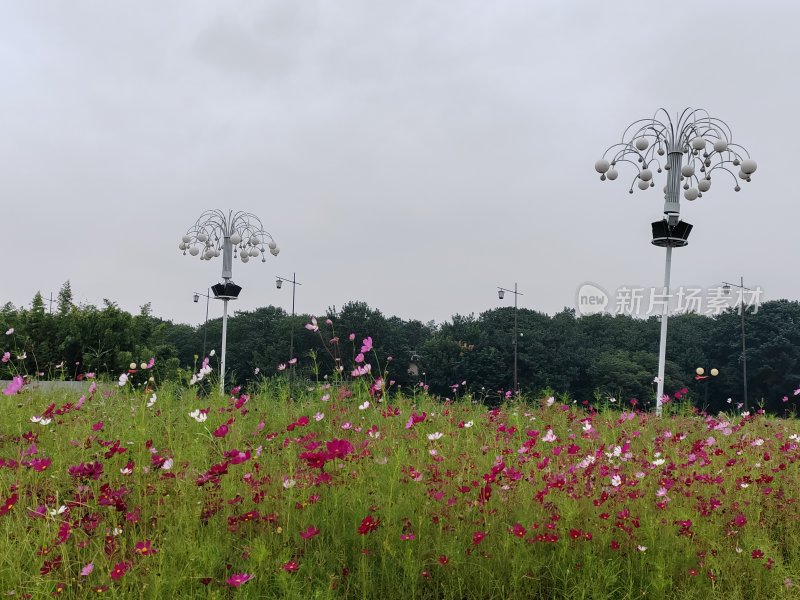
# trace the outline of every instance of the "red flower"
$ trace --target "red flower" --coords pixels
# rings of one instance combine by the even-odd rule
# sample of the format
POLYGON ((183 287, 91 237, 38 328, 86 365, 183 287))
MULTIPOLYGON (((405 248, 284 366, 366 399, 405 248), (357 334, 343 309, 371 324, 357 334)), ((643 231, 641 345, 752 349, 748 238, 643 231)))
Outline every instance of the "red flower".
POLYGON ((380 519, 376 519, 371 515, 369 515, 363 519, 358 529, 358 533, 361 535, 365 535, 377 529, 380 523, 380 519))
POLYGON ((14 493, 6 500, 0 508, 0 516, 6 515, 13 507, 17 503, 18 499, 18 494, 14 493))
POLYGON ((299 569, 299 564, 293 559, 282 565, 282 569, 287 572, 292 573, 296 573, 299 569))
POLYGON ((320 530, 312 525, 306 529, 300 532, 301 538, 306 539, 310 539, 314 537, 320 533, 320 530))
POLYGON ((527 532, 526 528, 522 525, 520 523, 516 523, 509 531, 511 533, 515 536, 520 538, 524 538, 527 532))
POLYGON ((158 550, 152 546, 150 539, 144 539, 146 540, 137 542, 134 549, 136 553, 146 556, 158 553, 158 550))
POLYGON ((123 577, 129 568, 129 563, 123 562, 115 564, 110 574, 110 578, 115 581, 116 581, 123 577))
POLYGON ((228 433, 229 429, 227 424, 222 424, 212 432, 213 437, 224 438, 228 433))
POLYGON ((442 565, 444 565, 448 564, 449 560, 447 556, 445 555, 440 555, 437 560, 442 565))
POLYGON ((472 539, 472 543, 473 545, 477 545, 481 543, 486 536, 486 532, 481 531, 477 531, 473 533, 472 539))
POLYGON ((226 583, 233 587, 238 587, 245 583, 253 578, 253 574, 241 573, 236 573, 226 580, 226 583))
POLYGON ((764 557, 764 553, 762 550, 758 549, 754 549, 751 554, 752 558, 755 559, 759 559, 764 557))

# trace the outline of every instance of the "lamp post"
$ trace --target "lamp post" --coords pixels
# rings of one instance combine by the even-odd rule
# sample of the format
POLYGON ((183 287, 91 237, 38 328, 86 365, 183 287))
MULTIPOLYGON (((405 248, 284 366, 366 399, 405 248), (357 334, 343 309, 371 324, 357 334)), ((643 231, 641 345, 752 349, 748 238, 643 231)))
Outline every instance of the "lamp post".
MULTIPOLYGON (((303 285, 296 281, 296 275, 295 271, 291 280, 287 278, 276 276, 276 288, 280 290, 284 281, 292 284, 292 310, 291 315, 292 319, 290 329, 290 350, 289 357, 290 359, 294 358, 293 353, 293 336, 294 328, 295 306, 295 299, 296 285, 303 285)), ((289 379, 290 395, 291 397, 292 379, 292 374, 294 369, 294 365, 292 365, 292 369, 289 374, 290 380, 289 379)))
POLYGON ((705 381, 704 398, 704 406, 703 410, 705 410, 708 405, 708 384, 710 379, 718 376, 720 371, 716 368, 711 368, 708 375, 705 374, 705 369, 702 367, 698 367, 695 371, 696 375, 695 376, 695 381, 705 381))
MULTIPOLYGON (((198 303, 201 296, 205 296, 207 300, 206 305, 206 312, 204 326, 203 356, 204 359, 206 355, 207 329, 208 315, 209 309, 209 305, 210 293, 202 294, 204 293, 193 292, 193 302, 198 303)), ((210 288, 206 291, 210 292, 210 288)))
POLYGON ((519 393, 518 382, 518 354, 517 350, 518 342, 518 334, 517 332, 518 318, 517 297, 523 294, 517 290, 517 283, 515 282, 513 290, 503 288, 498 286, 498 296, 500 300, 504 299, 505 291, 514 294, 514 337, 513 341, 514 361, 514 383, 513 381, 515 395, 519 393))
POLYGON ((739 289, 740 303, 739 309, 741 318, 741 331, 742 353, 743 383, 743 403, 745 412, 749 410, 748 403, 747 378, 746 357, 745 322, 744 291, 753 291, 743 285, 743 277, 740 277, 740 285, 723 282, 723 290, 726 295, 730 294, 731 287, 735 287, 739 289))
POLYGON ((253 214, 240 211, 229 211, 226 215, 222 210, 214 209, 203 212, 195 223, 182 238, 179 247, 185 256, 188 251, 191 256, 199 256, 201 260, 210 260, 222 254, 222 282, 211 287, 215 298, 223 300, 223 320, 220 377, 220 387, 223 397, 225 393, 227 318, 228 301, 237 298, 242 288, 232 282, 232 260, 238 256, 244 264, 251 259, 262 255, 262 262, 266 262, 265 254, 267 250, 276 257, 280 250, 270 234, 264 230, 263 225, 259 218, 253 214))
POLYGON ((741 191, 736 177, 748 182, 758 166, 744 147, 733 143, 730 127, 723 121, 709 115, 706 110, 687 108, 674 119, 661 107, 652 118, 637 120, 625 129, 621 142, 610 146, 594 166, 602 181, 617 179, 619 174, 615 167, 621 162, 633 165, 637 171, 631 182, 629 193, 633 194, 634 184, 643 191, 655 186, 653 166, 659 174, 665 169, 667 181, 663 189, 665 202, 663 220, 652 223, 652 244, 666 249, 665 269, 656 399, 656 414, 661 415, 663 397, 672 248, 685 246, 693 225, 680 220, 680 192, 682 186, 684 199, 693 202, 711 189, 713 171, 729 174, 736 183, 734 191, 741 191), (731 166, 739 168, 738 175, 731 170, 731 166))

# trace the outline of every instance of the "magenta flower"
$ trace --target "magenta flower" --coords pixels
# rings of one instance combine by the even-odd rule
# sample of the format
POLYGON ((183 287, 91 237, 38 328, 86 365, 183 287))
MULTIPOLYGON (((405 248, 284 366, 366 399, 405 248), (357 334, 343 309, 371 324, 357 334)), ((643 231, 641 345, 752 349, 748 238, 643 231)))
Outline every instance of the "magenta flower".
POLYGON ((90 562, 81 569, 80 574, 81 576, 86 577, 90 575, 93 571, 94 570, 94 566, 93 562, 90 562))
POLYGON ((254 578, 253 574, 241 573, 234 574, 225 581, 232 587, 238 587, 250 580, 254 578))
POLYGON ((310 539, 314 537, 320 533, 320 530, 312 525, 304 530, 300 532, 300 537, 304 539, 310 539))
POLYGON ((370 352, 373 348, 373 341, 371 337, 366 337, 362 342, 362 346, 360 352, 362 353, 366 353, 370 352))
POLYGON ((1 360, 0 358, 0 362, 5 363, 9 362, 10 358, 10 352, 7 351, 3 353, 2 358, 1 360))

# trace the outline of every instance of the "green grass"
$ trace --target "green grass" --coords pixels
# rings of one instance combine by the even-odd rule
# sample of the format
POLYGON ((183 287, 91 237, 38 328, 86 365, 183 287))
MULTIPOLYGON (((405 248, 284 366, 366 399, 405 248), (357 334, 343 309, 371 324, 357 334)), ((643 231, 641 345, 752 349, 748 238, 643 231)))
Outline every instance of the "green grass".
POLYGON ((0 426, 0 502, 17 493, 19 500, 0 520, 0 595, 39 598, 61 589, 61 597, 168 598, 401 598, 405 599, 526 598, 612 599, 629 598, 800 598, 798 442, 790 436, 800 432, 797 421, 758 417, 707 418, 682 414, 660 418, 611 410, 590 414, 573 405, 515 402, 494 411, 466 400, 444 405, 424 395, 377 401, 359 384, 350 399, 336 400, 338 389, 312 389, 290 403, 284 386, 268 383, 240 409, 217 396, 198 399, 195 390, 173 387, 159 390, 156 405, 146 407, 150 392, 121 389, 88 398, 81 409, 67 412, 44 426, 29 420, 50 405, 77 401, 64 392, 26 392, 1 399, 0 426), (354 452, 314 469, 300 455, 324 450, 334 438, 348 440, 354 452), (197 478, 234 449, 252 454, 214 481, 198 486, 197 478), (69 467, 96 461, 104 466, 97 480, 70 477, 69 467), (100 499, 102 485, 128 489, 120 506, 102 506, 100 499), (53 460, 42 472, 15 463, 43 456, 53 460), (28 512, 42 506, 52 510, 68 505, 66 513, 34 518, 28 512), (368 514, 381 523, 363 536, 357 530, 368 514), (254 577, 236 589, 225 581, 236 572, 254 577), (207 422, 198 424, 187 413, 210 406, 207 422), (171 470, 153 468, 152 456, 172 458, 171 470), (157 554, 140 555, 135 543, 150 540, 157 554), (428 413, 424 421, 405 428, 412 411, 428 413), (109 576, 119 562, 130 567, 118 581, 109 576), (126 452, 103 457, 115 439, 126 452), (55 543, 63 523, 71 524, 65 542, 55 543), (659 508, 657 490, 664 487, 670 500, 659 508), (232 418, 225 438, 211 433, 232 418), (320 533, 307 540, 299 535, 313 525, 320 533), (119 472, 130 460, 136 464, 130 475, 119 472), (239 522, 238 517, 257 510, 259 517, 239 522), (42 568, 58 556, 61 561, 47 573, 42 568), (95 570, 85 577, 79 572, 91 562, 95 570), (549 428, 558 440, 544 441, 549 428), (488 482, 492 495, 480 497, 488 482))

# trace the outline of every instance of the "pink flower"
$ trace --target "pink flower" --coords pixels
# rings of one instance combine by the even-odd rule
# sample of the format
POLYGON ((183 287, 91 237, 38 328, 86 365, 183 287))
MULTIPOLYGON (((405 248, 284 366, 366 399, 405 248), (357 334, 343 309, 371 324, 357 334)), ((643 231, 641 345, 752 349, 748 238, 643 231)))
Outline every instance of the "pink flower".
POLYGON ((311 323, 305 325, 306 329, 313 332, 317 332, 319 329, 316 318, 312 316, 311 323))
POLYGON ((154 357, 152 358, 151 358, 147 364, 146 368, 149 369, 153 368, 155 361, 154 357))
POLYGON ((11 382, 8 384, 3 393, 8 396, 15 395, 20 391, 24 384, 24 379, 20 376, 14 376, 11 382))
POLYGON ((13 327, 11 328, 10 328, 4 333, 7 335, 12 335, 14 332, 15 331, 13 327))
POLYGON ((366 353, 370 352, 373 348, 373 341, 371 337, 366 337, 362 342, 361 353, 366 353))
POLYGON ((5 363, 9 362, 10 358, 10 352, 6 351, 8 352, 4 352, 2 356, 2 359, 0 359, 0 362, 5 363))
POLYGON ((349 336, 349 340, 352 341, 354 341, 356 336, 354 335, 356 334, 352 333, 349 336))
POLYGON ((284 363, 282 363, 278 365, 277 369, 278 371, 282 371, 286 369, 286 364, 284 363))
POLYGON ((296 358, 291 358, 288 362, 289 365, 294 365, 297 363, 298 359, 295 357, 296 358))
POLYGON ((245 573, 236 573, 226 580, 226 583, 233 587, 238 587, 250 580, 253 579, 253 575, 245 573))
POLYGON ((88 576, 93 572, 94 568, 93 562, 91 562, 84 566, 80 572, 80 575, 84 577, 88 576))

